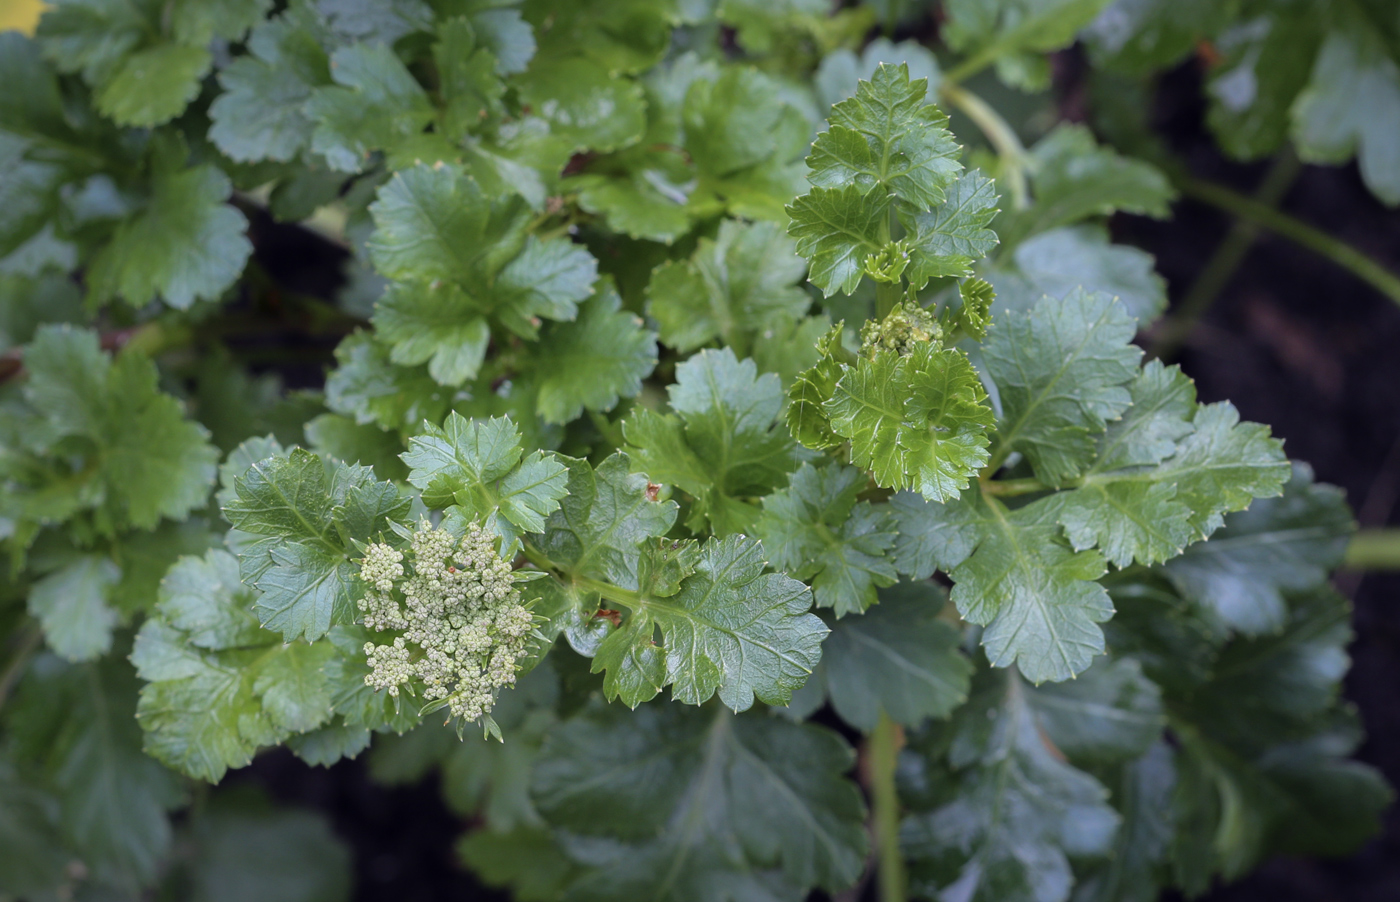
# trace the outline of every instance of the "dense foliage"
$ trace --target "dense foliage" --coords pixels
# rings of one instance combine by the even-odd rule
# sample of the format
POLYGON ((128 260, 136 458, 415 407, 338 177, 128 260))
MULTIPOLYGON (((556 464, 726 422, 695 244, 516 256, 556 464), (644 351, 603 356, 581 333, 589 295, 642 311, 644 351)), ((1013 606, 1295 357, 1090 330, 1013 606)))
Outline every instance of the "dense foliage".
POLYGON ((450 806, 473 819, 458 848, 465 864, 523 900, 798 900, 868 882, 889 899, 1128 902, 1241 877, 1271 853, 1346 853, 1371 834, 1391 795, 1376 773, 1348 758, 1361 737, 1337 687, 1348 666, 1349 606, 1327 583, 1354 526, 1344 499, 1228 403, 1199 404, 1190 378, 1133 343, 1167 303, 1150 255, 1110 240, 1108 216, 1170 214, 1173 163, 1146 129, 1142 101, 1156 72, 1208 48, 1210 124, 1229 154, 1252 159, 1291 144, 1308 161, 1357 159, 1377 198, 1400 203, 1400 20, 1386 1, 974 0, 882 0, 833 10, 817 0, 59 0, 29 36, 0 36, 0 480, 0 649, 0 898, 344 899, 348 856, 320 818, 211 785, 273 745, 321 767, 366 753, 375 779, 398 784, 440 768, 450 806), (293 222, 346 248, 345 282, 332 302, 301 294, 262 264, 248 220, 293 222), (1084 38, 1098 132, 1049 116, 1050 55, 1084 38), (306 372, 286 351, 336 340, 325 388, 285 390, 306 372))

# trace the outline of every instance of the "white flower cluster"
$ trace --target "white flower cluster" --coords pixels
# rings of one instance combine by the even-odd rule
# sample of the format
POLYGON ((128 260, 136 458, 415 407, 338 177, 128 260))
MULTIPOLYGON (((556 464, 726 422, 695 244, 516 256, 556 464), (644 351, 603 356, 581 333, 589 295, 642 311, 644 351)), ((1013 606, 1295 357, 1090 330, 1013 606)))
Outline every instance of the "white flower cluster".
POLYGON ((359 604, 365 626, 370 630, 403 632, 389 644, 366 643, 364 649, 371 672, 365 679, 366 684, 395 696, 415 678, 422 680, 427 701, 444 700, 452 715, 475 721, 491 711, 498 689, 514 684, 518 662, 527 652, 527 639, 533 628, 533 615, 521 602, 520 591, 514 587, 512 565, 497 554, 496 536, 473 524, 460 541, 445 529, 431 528, 425 520, 411 539, 409 575, 403 553, 381 543, 369 546, 360 570, 368 591, 359 604))

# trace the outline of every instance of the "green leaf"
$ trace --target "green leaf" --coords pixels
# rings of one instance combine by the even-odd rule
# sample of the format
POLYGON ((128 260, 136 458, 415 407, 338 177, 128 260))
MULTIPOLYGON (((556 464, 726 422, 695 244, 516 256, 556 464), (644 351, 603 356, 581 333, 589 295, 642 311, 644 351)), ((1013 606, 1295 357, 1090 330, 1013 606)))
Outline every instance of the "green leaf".
POLYGON ((169 766, 196 778, 218 783, 227 769, 245 766, 259 747, 284 741, 293 733, 314 729, 330 719, 332 698, 324 667, 335 652, 329 644, 284 643, 281 634, 260 628, 248 611, 253 593, 239 582, 237 561, 228 553, 215 550, 200 558, 182 558, 163 585, 156 616, 148 620, 139 632, 131 658, 140 677, 148 683, 142 689, 137 715, 146 734, 145 750, 169 766))
POLYGON ((93 881, 135 892, 157 878, 172 844, 168 811, 183 802, 183 790, 173 775, 142 753, 140 732, 135 719, 137 686, 129 664, 115 659, 98 664, 67 666, 50 657, 38 661, 26 678, 7 724, 20 756, 33 763, 59 797, 59 824, 69 847, 82 860, 93 881))
POLYGON ((908 65, 889 65, 881 63, 868 81, 860 81, 854 97, 837 103, 829 113, 830 128, 817 137, 807 161, 812 170, 808 178, 814 186, 833 188, 858 185, 864 193, 876 188, 893 195, 900 206, 916 212, 944 203, 947 190, 962 168, 958 158, 961 150, 946 127, 948 117, 926 101, 928 87, 926 79, 910 80, 908 65))
POLYGON ((54 890, 63 883, 68 862, 57 823, 57 807, 51 796, 18 775, 7 761, 0 764, 0 889, 9 893, 37 895, 54 890))
POLYGON ((1103 651, 1103 635, 1097 624, 1107 620, 1114 611, 1106 591, 1095 581, 1105 574, 1104 558, 1094 551, 1073 552, 1058 541, 1055 521, 1041 511, 1029 508, 1008 512, 990 507, 982 516, 983 539, 969 558, 949 572, 955 583, 951 596, 965 620, 987 626, 981 638, 989 659, 996 666, 1015 664, 1032 683, 1067 679, 1088 667, 1093 657, 1103 651))
POLYGON ((118 621, 118 613, 108 605, 109 596, 121 575, 121 569, 105 556, 89 554, 75 557, 54 572, 35 582, 30 592, 28 604, 30 613, 39 620, 49 647, 68 661, 90 660, 109 652, 112 642, 112 632, 118 621))
POLYGON ((253 248, 245 235, 246 221, 241 213, 226 203, 231 190, 228 178, 211 164, 184 169, 176 164, 176 155, 158 154, 154 163, 150 198, 144 208, 118 225, 110 242, 97 252, 87 273, 89 303, 103 303, 119 297, 138 309, 158 298, 176 309, 188 309, 197 300, 217 300, 240 275, 253 248))
POLYGON ((62 72, 80 73, 92 89, 97 109, 121 125, 143 127, 158 126, 181 114, 199 92, 200 82, 212 63, 209 45, 213 37, 236 42, 250 26, 260 20, 267 4, 261 0, 232 0, 214 5, 212 10, 199 3, 175 3, 167 11, 150 4, 136 4, 104 0, 66 0, 42 18, 36 34, 45 53, 62 72))
POLYGON ((810 262, 809 280, 828 297, 839 292, 850 295, 862 281, 865 257, 881 251, 891 203, 889 197, 864 194, 855 184, 836 189, 816 188, 794 200, 786 209, 791 219, 787 233, 796 239, 797 252, 810 262))
POLYGON ((717 239, 702 238, 690 260, 665 263, 654 271, 647 287, 648 311, 658 322, 662 342, 684 354, 718 340, 741 354, 752 348, 755 338, 764 330, 805 315, 811 303, 806 293, 794 283, 806 272, 804 263, 796 255, 794 244, 772 223, 747 224, 728 218, 721 223, 717 239))
POLYGON ((190 898, 194 902, 232 902, 252 898, 273 902, 344 902, 351 897, 352 872, 350 852, 320 814, 307 810, 275 809, 258 795, 246 793, 216 793, 207 811, 200 812, 191 829, 192 855, 190 898))
POLYGON ((1208 536, 1223 524, 1222 514, 1247 508, 1254 498, 1277 495, 1289 478, 1289 469, 1279 441, 1270 437, 1268 426, 1252 423, 1240 423, 1238 412, 1227 401, 1198 407, 1193 420, 1194 432, 1178 444, 1177 453, 1163 464, 1157 475, 1162 480, 1176 480, 1179 498, 1192 510, 1190 521, 1199 538, 1208 536))
POLYGON ((840 444, 841 440, 832 429, 824 404, 832 396, 845 368, 834 355, 842 351, 843 323, 838 323, 816 342, 816 352, 820 357, 814 365, 798 374, 789 390, 789 403, 784 417, 794 438, 805 447, 818 450, 840 444))
POLYGON ((181 113, 198 94, 200 82, 211 66, 212 56, 206 48, 173 44, 159 44, 129 55, 112 73, 95 95, 97 109, 121 125, 147 127, 165 123, 181 113))
POLYGON ((1064 762, 1045 741, 1026 690, 1016 673, 982 672, 974 683, 973 696, 945 727, 916 742, 924 782, 931 784, 927 798, 916 800, 916 812, 902 823, 901 846, 909 862, 911 890, 930 899, 952 890, 975 902, 1035 902, 1068 899, 1074 882, 1069 861, 1104 856, 1109 850, 1120 819, 1107 802, 1107 791, 1096 779, 1064 762))
POLYGON ((540 54, 551 58, 574 53, 581 53, 603 65, 611 72, 633 74, 650 68, 659 61, 671 44, 671 32, 676 17, 673 2, 657 2, 653 0, 535 0, 526 6, 529 17, 536 30, 540 54))
POLYGON ((1232 629, 1248 635, 1276 632, 1286 625, 1289 609, 1281 592, 1307 589, 1325 582, 1329 573, 1339 565, 1355 524, 1341 492, 1332 486, 1314 484, 1311 469, 1299 462, 1281 497, 1256 499, 1248 508, 1226 516, 1224 528, 1167 565, 1164 572, 1185 598, 1210 610, 1232 629))
POLYGON ((1188 543, 1203 539, 1219 527, 1221 514, 1248 506, 1253 499, 1277 494, 1286 473, 1281 447, 1257 424, 1239 424, 1234 409, 1218 405, 1196 406, 1192 383, 1175 367, 1166 368, 1153 361, 1143 371, 1131 389, 1133 403, 1118 421, 1111 423, 1099 441, 1098 456, 1076 489, 1036 503, 1054 509, 1073 546, 1080 550, 1098 545, 1112 562, 1123 568, 1131 562, 1158 563, 1176 557, 1188 543))
POLYGON ((1076 887, 1075 898, 1088 902, 1155 902, 1165 881, 1163 862, 1172 839, 1171 797, 1177 779, 1171 751, 1165 743, 1158 741, 1144 756, 1122 768, 1117 781, 1109 781, 1114 803, 1123 819, 1108 860, 1084 873, 1076 887))
POLYGON ((1083 472, 1093 455, 1093 436, 1127 408, 1131 400, 1126 384, 1136 376, 1141 351, 1130 343, 1137 327, 1124 308, 1107 296, 1076 290, 1060 301, 1043 299, 1027 314, 1007 313, 992 324, 985 347, 986 371, 998 388, 1002 411, 997 428, 997 453, 1002 460, 1012 450, 1025 453, 1041 482, 1059 486, 1083 472))
POLYGON ((843 721, 867 733, 874 729, 882 712, 898 723, 914 728, 928 718, 944 718, 966 700, 973 666, 959 650, 960 632, 938 616, 945 599, 941 591, 928 584, 902 583, 880 591, 879 603, 860 616, 843 617, 832 625, 832 631, 823 644, 823 659, 804 692, 815 688, 827 697, 843 721))
POLYGON ((1060 536, 1054 506, 1039 502, 1013 511, 971 489, 962 498, 936 505, 908 495, 896 496, 894 505, 901 535, 895 558, 901 570, 921 577, 936 567, 948 573, 955 583, 950 597, 966 621, 986 626, 980 639, 993 666, 1002 667, 1015 663, 1025 677, 1035 683, 1068 679, 1084 670, 1105 647, 1099 625, 1114 614, 1107 591, 1096 582, 1106 571, 1104 559, 1096 550, 1072 551, 1060 536))
POLYGON ((638 145, 613 155, 589 162, 586 170, 563 181, 561 189, 577 193, 579 206, 588 212, 603 216, 610 229, 634 238, 671 243, 689 232, 693 219, 687 207, 693 186, 693 170, 676 150, 638 145))
POLYGON ((336 349, 337 368, 330 373, 326 385, 326 404, 334 411, 351 416, 361 425, 376 425, 385 429, 405 432, 417 429, 424 421, 439 422, 444 418, 454 401, 453 392, 439 385, 428 373, 426 367, 410 368, 395 365, 391 360, 391 351, 365 330, 347 337, 336 349))
POLYGON ((331 698, 331 709, 340 716, 345 727, 401 733, 420 724, 419 705, 402 697, 392 697, 367 685, 365 679, 371 673, 363 648, 375 635, 358 625, 343 624, 333 627, 328 634, 327 660, 323 668, 331 698))
POLYGON ((1075 549, 1100 548, 1106 558, 1120 568, 1136 561, 1143 564, 1161 563, 1179 555, 1189 542, 1198 537, 1190 525, 1191 509, 1175 497, 1178 487, 1171 482, 1138 481, 1088 482, 1079 489, 1058 494, 1044 503, 1052 507, 1075 549))
POLYGON ((521 253, 502 270, 497 287, 503 304, 509 305, 509 312, 501 314, 507 327, 524 337, 534 338, 535 327, 528 319, 536 315, 555 320, 571 320, 576 316, 577 304, 592 294, 597 274, 596 261, 588 252, 564 239, 538 240, 530 236, 521 253))
POLYGON ((1342 163, 1355 152, 1364 181, 1373 193, 1390 207, 1400 204, 1400 90, 1400 59, 1393 48, 1389 52, 1380 31, 1359 16, 1348 16, 1344 26, 1329 33, 1320 50, 1309 83, 1293 107, 1293 133, 1300 157, 1311 162, 1342 163))
POLYGON ((235 60, 218 74, 223 92, 211 103, 209 139, 229 158, 242 162, 262 160, 293 161, 309 144, 316 125, 304 108, 316 88, 331 85, 330 60, 322 44, 326 42, 325 26, 309 2, 294 3, 280 15, 257 25, 247 39, 249 54, 235 60))
POLYGON ((567 459, 568 473, 567 491, 556 510, 549 517, 540 535, 531 541, 554 564, 572 574, 599 579, 630 590, 639 589, 642 546, 649 539, 665 535, 676 521, 677 507, 674 502, 658 500, 646 475, 631 473, 627 455, 616 452, 594 468, 585 461, 567 459))
POLYGON ((579 874, 579 867, 564 854, 561 844, 546 829, 530 826, 518 826, 509 832, 479 829, 462 836, 455 846, 458 855, 478 879, 493 887, 510 887, 514 898, 523 902, 548 902, 559 898, 579 874))
POLYGON ((1121 156, 1111 149, 1098 146, 1088 129, 1081 125, 1061 124, 1032 147, 1030 154, 1035 163, 1032 179, 1035 202, 1029 209, 1012 213, 1004 217, 999 230, 1003 241, 1013 247, 1033 235, 1118 211, 1165 218, 1175 193, 1164 175, 1149 163, 1121 156))
POLYGON ((676 383, 667 388, 673 413, 661 415, 639 406, 623 423, 628 452, 635 468, 657 481, 676 485, 696 499, 687 522, 697 529, 707 524, 719 535, 751 530, 760 511, 747 499, 761 497, 781 485, 800 460, 793 442, 776 423, 784 399, 780 382, 772 373, 759 376, 752 360, 740 361, 729 349, 703 351, 676 367, 676 383))
POLYGON ((753 714, 735 717, 722 709, 695 711, 672 705, 650 705, 633 712, 592 706, 548 734, 530 786, 536 806, 551 826, 611 843, 592 842, 579 862, 589 869, 571 889, 569 898, 595 900, 620 898, 693 902, 722 898, 799 898, 813 886, 833 891, 853 884, 862 869, 867 843, 859 792, 843 775, 854 763, 851 750, 834 732, 753 714))
POLYGON ((261 592, 254 605, 263 627, 282 632, 288 641, 303 636, 310 642, 326 634, 333 625, 353 622, 359 586, 358 568, 350 559, 359 554, 352 543, 372 540, 408 515, 409 503, 392 484, 377 482, 367 468, 328 462, 305 450, 295 448, 288 456, 268 458, 252 465, 235 483, 235 497, 223 507, 226 518, 239 531, 272 539, 257 543, 239 555, 243 576, 261 592))
MULTIPOLYGON (((8 177, 0 188, 0 247, 0 256, 7 256, 17 251, 49 225, 55 213, 64 176, 60 168, 52 164, 32 161, 26 158, 29 149, 28 142, 0 130, 0 164, 4 165, 8 177)), ((42 61, 34 60, 33 64, 43 67, 42 61)), ((11 52, 7 46, 3 52, 11 52)))
POLYGON ((396 174, 370 208, 377 228, 368 248, 379 272, 404 283, 393 287, 375 311, 374 320, 382 338, 392 345, 392 361, 409 366, 428 362, 430 374, 442 384, 457 385, 476 376, 489 338, 488 317, 524 338, 535 338, 540 318, 571 321, 577 314, 577 303, 591 296, 598 269, 592 255, 565 239, 538 240, 524 234, 529 212, 520 196, 508 195, 488 200, 475 181, 456 167, 439 164, 432 167, 420 165, 396 174))
POLYGON ((1228 880, 1245 873, 1271 852, 1348 854, 1380 828, 1379 815, 1394 795, 1373 769, 1345 758, 1360 740, 1353 716, 1338 703, 1339 682, 1348 665, 1345 648, 1352 639, 1347 602, 1327 587, 1292 595, 1286 622, 1278 634, 1233 642, 1219 655, 1213 679, 1189 693, 1171 698, 1174 730, 1180 741, 1176 764, 1179 777, 1172 808, 1178 828, 1172 848, 1175 881, 1188 892, 1201 892, 1217 873, 1228 880))
POLYGON ((818 0, 719 0, 715 13, 720 22, 734 27, 744 48, 754 53, 765 54, 773 50, 791 30, 800 28, 802 23, 813 21, 830 14, 830 9, 818 0))
POLYGON ((337 84, 313 88, 305 107, 306 116, 316 124, 309 143, 311 150, 323 155, 333 170, 354 173, 364 169, 372 151, 387 149, 421 132, 432 118, 433 110, 427 95, 389 46, 384 44, 355 44, 335 51, 330 58, 330 75, 337 84))
POLYGON ((1089 292, 1113 294, 1142 327, 1154 320, 1167 308, 1166 283, 1154 270, 1154 257, 1136 248, 1110 243, 1107 231, 1096 224, 1053 229, 1034 236, 1015 247, 1010 261, 1001 260, 983 273, 996 287, 997 301, 996 310, 1029 310, 1043 295, 1061 299, 1077 287, 1089 292))
POLYGON ((390 4, 377 3, 370 0, 316 0, 318 9, 329 21, 334 33, 346 38, 391 46, 400 39, 416 32, 430 31, 433 19, 433 9, 424 0, 398 0, 390 4))
POLYGON ((332 413, 325 413, 308 420, 304 426, 305 436, 312 450, 320 454, 355 464, 366 466, 392 480, 406 480, 408 470, 399 457, 405 447, 398 434, 384 431, 373 425, 360 426, 352 418, 332 413))
MULTIPOLYGON (((47 421, 54 440, 65 435, 78 441, 68 452, 83 462, 80 474, 61 491, 73 501, 64 519, 77 509, 94 508, 102 510, 106 533, 116 524, 151 530, 163 518, 182 518, 205 503, 215 472, 218 451, 208 444, 206 430, 184 418, 180 402, 158 390, 155 364, 135 350, 127 350, 110 359, 100 350, 96 334, 66 326, 43 326, 25 351, 25 363, 30 375, 23 390, 27 403, 47 421)), ((16 485, 13 496, 17 502, 25 496, 16 485)))
POLYGON ((370 746, 371 732, 365 727, 348 725, 341 720, 332 722, 305 733, 289 737, 286 742, 287 747, 300 759, 311 766, 329 767, 342 759, 355 759, 370 746))
POLYGON ((1236 11, 1229 6, 1209 0, 1112 0, 1081 33, 1095 66, 1131 75, 1146 75, 1152 72, 1170 68, 1193 51, 1201 40, 1213 35, 1236 11))
POLYGON ((498 76, 498 61, 488 49, 479 45, 476 30, 468 17, 456 16, 440 23, 437 30, 438 36, 433 52, 439 76, 439 90, 443 105, 442 130, 446 136, 459 137, 479 127, 481 120, 500 110, 500 103, 505 87, 498 76))
POLYGON ((954 499, 988 459, 987 434, 993 419, 980 379, 962 351, 952 348, 937 348, 933 342, 920 342, 907 356, 882 348, 871 358, 862 358, 842 376, 825 408, 835 433, 851 440, 853 463, 871 470, 878 484, 888 488, 913 488, 931 500, 954 499))
POLYGON ((1092 21, 1109 0, 996 0, 989 2, 974 0, 951 0, 948 11, 950 18, 947 40, 954 49, 968 54, 991 47, 1004 53, 1031 51, 1046 52, 1059 49, 1072 43, 1080 29, 1092 21))
POLYGON ((1261 7, 1235 21, 1221 31, 1214 44, 1224 59, 1214 68, 1205 89, 1210 101, 1206 119, 1225 153, 1237 158, 1254 159, 1276 152, 1288 138, 1290 106, 1295 108, 1299 92, 1305 88, 1327 30, 1325 23, 1309 4, 1289 4, 1277 7, 1261 7))
POLYGON ((686 150, 694 162, 700 180, 694 196, 718 195, 733 215, 784 223, 783 206, 804 188, 802 158, 811 140, 811 125, 806 116, 786 100, 781 83, 748 66, 733 66, 722 69, 717 77, 696 77, 689 85, 682 108, 686 150))
POLYGON ((621 299, 610 279, 589 299, 582 303, 577 321, 552 324, 543 329, 540 340, 532 349, 532 368, 538 387, 537 412, 546 422, 565 424, 579 417, 584 411, 610 411, 621 398, 635 397, 642 389, 643 380, 654 370, 657 360, 656 333, 647 330, 639 317, 621 309, 621 299))
POLYGON ((774 568, 811 584, 818 606, 834 608, 837 616, 862 612, 876 601, 876 589, 894 584, 898 576, 887 555, 895 540, 894 523, 885 510, 855 500, 868 484, 864 474, 853 468, 830 464, 819 469, 805 464, 791 476, 790 485, 763 498, 763 515, 756 528, 774 568))
POLYGON ((911 265, 908 276, 912 287, 920 289, 932 278, 971 275, 971 264, 991 252, 997 246, 998 236, 988 226, 997 213, 995 183, 977 170, 965 174, 948 186, 946 200, 933 209, 903 216, 911 234, 909 238, 911 265))
POLYGON ((926 580, 937 570, 949 572, 969 556, 978 542, 977 513, 973 506, 959 503, 945 504, 939 507, 930 504, 920 494, 901 490, 890 499, 890 508, 896 519, 898 536, 894 556, 897 570, 918 580, 926 580))
POLYGON ((902 64, 907 67, 912 80, 925 80, 928 86, 927 97, 931 103, 935 100, 942 74, 937 60, 931 52, 917 41, 907 40, 894 43, 883 37, 878 37, 865 46, 858 56, 851 50, 840 48, 824 56, 813 79, 819 105, 833 105, 856 94, 860 80, 871 80, 881 64, 896 66, 902 64))
POLYGON ((428 374, 440 385, 455 386, 475 377, 484 359, 491 335, 488 321, 481 306, 454 284, 435 281, 431 283, 393 284, 377 304, 373 319, 377 337, 391 347, 390 358, 396 364, 412 366, 426 363, 428 374))
POLYGON ((410 469, 409 482, 423 491, 423 502, 436 510, 455 503, 467 519, 481 518, 509 537, 512 530, 541 532, 546 517, 559 507, 560 499, 566 494, 567 468, 555 455, 540 451, 524 454, 519 431, 509 417, 494 417, 488 420, 469 420, 453 412, 441 427, 425 422, 423 433, 411 439, 403 459, 410 469))
POLYGON ((1075 680, 1044 685, 1028 691, 1029 703, 1038 715, 1040 727, 1054 747, 1077 765, 1101 765, 1121 762, 1144 755, 1161 737, 1166 723, 1159 687, 1144 676, 1136 659, 1100 659, 1075 680))
POLYGON ((642 89, 634 82, 614 74, 603 65, 587 58, 570 55, 536 55, 525 72, 514 79, 521 100, 548 123, 551 141, 557 142, 564 155, 583 150, 605 152, 627 147, 643 135, 646 110, 642 89))
POLYGON ((755 697, 768 704, 785 705, 815 667, 827 629, 816 616, 808 613, 812 595, 805 585, 781 574, 765 574, 762 547, 758 540, 734 536, 722 540, 713 538, 701 547, 694 574, 684 580, 675 594, 660 595, 646 590, 611 598, 629 608, 629 617, 600 644, 594 657, 593 672, 606 671, 604 689, 610 698, 619 698, 632 707, 651 698, 665 685, 671 685, 673 700, 700 705, 717 692, 724 703, 737 711, 752 707, 755 697), (657 646, 652 639, 659 629, 663 643, 657 646))
POLYGON ((382 189, 370 210, 377 227, 368 248, 377 270, 390 278, 428 282, 437 279, 454 282, 468 291, 471 282, 489 280, 521 249, 527 208, 515 195, 487 199, 474 179, 452 165, 440 163, 430 166, 421 164, 395 174, 382 189))

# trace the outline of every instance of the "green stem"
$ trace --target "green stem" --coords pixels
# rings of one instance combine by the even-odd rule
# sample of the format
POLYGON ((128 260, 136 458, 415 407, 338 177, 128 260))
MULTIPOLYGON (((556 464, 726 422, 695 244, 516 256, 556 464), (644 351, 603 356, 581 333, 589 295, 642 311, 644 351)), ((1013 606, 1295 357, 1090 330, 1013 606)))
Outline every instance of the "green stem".
POLYGON ((588 590, 596 592, 605 599, 622 605, 630 610, 635 611, 642 607, 642 596, 637 592, 624 589, 611 583, 586 577, 576 575, 568 578, 576 585, 588 590))
POLYGON ((868 774, 872 801, 880 902, 905 902, 906 875, 899 845, 899 804, 895 778, 898 752, 903 738, 901 729, 882 711, 878 722, 867 741, 868 774))
POLYGON ((40 646, 42 639, 42 633, 37 623, 31 623, 21 635, 15 654, 0 677, 0 709, 4 706, 11 692, 26 669, 29 662, 40 646))
MULTIPOLYGON (((1149 357, 1164 359, 1174 356, 1201 318, 1228 284, 1257 239, 1259 230, 1256 224, 1240 218, 1232 227, 1192 284, 1183 300, 1163 323, 1148 353, 1149 357)), ((1301 164, 1291 149, 1281 154, 1265 176, 1255 193, 1255 201, 1270 208, 1278 205, 1301 171, 1301 164)))
POLYGON ((876 320, 882 320, 890 314, 903 296, 900 282, 890 282, 876 281, 876 320))
POLYGON ((619 425, 608 420, 606 416, 599 412, 591 409, 587 411, 589 419, 605 440, 612 444, 613 448, 621 448, 625 441, 622 431, 619 425))
POLYGON ((982 482, 981 489, 984 494, 1002 496, 1014 496, 1049 491, 1053 488, 1034 478, 1023 478, 996 481, 990 480, 982 482))
POLYGON ((979 72, 987 66, 993 64, 1003 51, 1002 42, 994 42, 987 45, 981 50, 966 58, 943 74, 940 84, 940 91, 943 86, 952 85, 966 80, 979 72))
POLYGON ((942 97, 969 117, 983 133, 996 151, 1002 162, 1002 173, 1010 187, 1014 209, 1026 209, 1030 202, 1027 178, 1027 171, 1030 166, 1030 159, 1017 133, 996 110, 975 94, 956 84, 946 81, 938 88, 942 97))
POLYGON ((1400 278, 1358 250, 1314 227, 1256 200, 1219 185, 1192 177, 1176 178, 1177 186, 1186 196, 1223 209, 1253 224, 1290 240, 1326 258, 1372 286, 1396 303, 1400 305, 1400 278))
POLYGON ((1353 536, 1346 550, 1343 567, 1354 570, 1400 570, 1400 529, 1361 530, 1353 536))

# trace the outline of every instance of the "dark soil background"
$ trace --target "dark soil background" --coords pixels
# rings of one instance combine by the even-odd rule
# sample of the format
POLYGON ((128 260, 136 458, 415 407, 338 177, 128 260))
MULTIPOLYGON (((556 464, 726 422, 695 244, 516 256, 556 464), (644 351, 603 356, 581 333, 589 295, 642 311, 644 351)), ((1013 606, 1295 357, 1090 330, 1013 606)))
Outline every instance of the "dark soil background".
MULTIPOLYGON (((1343 487, 1365 528, 1400 522, 1400 307, 1328 261, 1281 239, 1262 234, 1227 288, 1190 336, 1177 359, 1196 380, 1201 401, 1231 400, 1245 419, 1271 424, 1292 457, 1311 463, 1319 479, 1343 487)), ((338 834, 353 847, 358 902, 438 902, 507 899, 483 887, 456 865, 452 845, 466 825, 444 807, 434 780, 412 789, 385 789, 370 782, 364 759, 312 770, 283 750, 264 755, 230 781, 260 783, 285 802, 318 808, 331 818, 338 834)), ((1359 710, 1368 736, 1358 755, 1400 786, 1400 575, 1339 574, 1336 585, 1356 603, 1354 663, 1345 692, 1359 710)), ((1211 893, 1209 902, 1393 902, 1400 899, 1400 808, 1387 814, 1385 832, 1352 857, 1340 860, 1282 859, 1270 862, 1247 879, 1211 893)), ((1281 205, 1288 213, 1354 245, 1392 270, 1400 273, 1400 216, 1372 198, 1352 165, 1339 168, 1306 167, 1281 205)), ((1181 200, 1169 222, 1123 217, 1113 223, 1116 238, 1154 253, 1174 301, 1182 297, 1231 224, 1230 218, 1210 207, 1181 200)), ((1190 64, 1164 79, 1156 100, 1154 125, 1197 175, 1246 191, 1253 189, 1266 167, 1226 161, 1204 130, 1199 73, 1190 64)), ((324 295, 335 285, 339 255, 300 232, 260 222, 259 261, 287 286, 324 295)))

